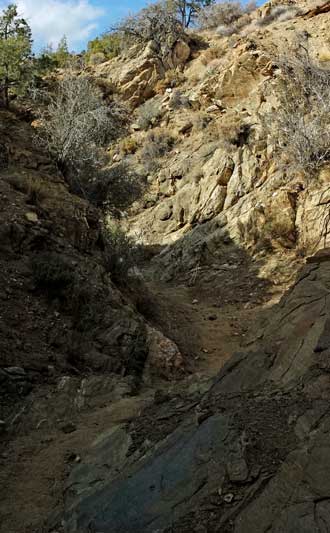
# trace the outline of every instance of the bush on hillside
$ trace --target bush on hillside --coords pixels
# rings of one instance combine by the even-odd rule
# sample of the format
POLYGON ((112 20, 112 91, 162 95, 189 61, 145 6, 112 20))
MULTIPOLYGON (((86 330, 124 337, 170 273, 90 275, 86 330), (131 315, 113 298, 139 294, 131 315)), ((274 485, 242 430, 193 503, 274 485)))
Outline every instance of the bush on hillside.
POLYGON ((161 117, 162 115, 161 103, 156 97, 147 101, 142 105, 138 108, 137 114, 138 118, 137 119, 138 126, 143 130, 147 130, 150 126, 154 126, 161 117))
MULTIPOLYGON (((198 21, 202 29, 216 29, 220 27, 226 28, 229 33, 230 29, 234 28, 239 19, 245 15, 256 9, 256 3, 252 2, 244 6, 240 1, 232 0, 225 0, 225 1, 213 4, 200 11, 198 21)), ((250 19, 244 21, 245 25, 250 19)))
POLYGON ((268 25, 275 21, 279 22, 283 22, 291 19, 295 17, 301 13, 301 10, 296 6, 287 6, 275 6, 268 15, 256 21, 256 26, 263 27, 268 25))
POLYGON ((106 207, 114 216, 118 216, 120 212, 125 210, 132 204, 141 197, 146 187, 145 178, 137 173, 127 164, 123 162, 109 168, 105 168, 97 173, 97 176, 88 183, 85 187, 85 192, 89 201, 98 207, 106 207))
MULTIPOLYGON (((104 102, 100 92, 86 76, 74 74, 70 70, 59 83, 54 94, 46 95, 49 104, 40 109, 39 116, 41 125, 37 130, 36 138, 38 143, 46 149, 56 162, 70 186, 72 192, 92 201, 95 194, 95 190, 105 178, 104 168, 107 164, 104 147, 110 141, 122 133, 128 121, 127 109, 114 99, 109 105, 104 102)), ((105 183, 109 182, 108 176, 105 183)), ((99 198, 98 192, 95 197, 99 198)))
POLYGON ((178 20, 176 11, 172 7, 170 2, 158 2, 143 9, 136 14, 128 16, 120 22, 116 29, 117 32, 127 44, 140 44, 144 45, 152 41, 158 52, 161 56, 166 57, 171 50, 178 39, 182 38, 184 31, 182 26, 178 20))
POLYGON ((168 131, 164 130, 159 130, 157 131, 151 131, 147 134, 144 145, 139 155, 141 162, 144 166, 147 172, 151 172, 155 170, 159 167, 159 159, 172 149, 174 142, 174 138, 168 131))
POLYGON ((322 68, 311 58, 303 37, 302 37, 293 50, 278 60, 277 64, 281 71, 281 89, 279 97, 279 106, 268 116, 261 117, 262 123, 276 149, 282 155, 290 169, 300 171, 309 176, 314 174, 326 163, 330 162, 330 71, 322 68))
POLYGON ((107 271, 111 273, 114 279, 118 283, 122 282, 127 278, 128 272, 131 269, 139 263, 143 257, 143 253, 142 246, 137 243, 134 239, 126 234, 118 225, 112 224, 108 224, 103 231, 103 238, 105 247, 104 254, 104 264, 107 271))
POLYGON ((120 35, 114 31, 110 33, 106 33, 101 36, 91 40, 88 44, 86 55, 86 59, 88 63, 94 64, 98 64, 97 57, 102 63, 101 58, 105 61, 113 58, 119 55, 121 51, 122 44, 120 35))
POLYGON ((31 265, 36 288, 41 290, 51 299, 57 298, 61 300, 65 300, 67 296, 67 292, 73 285, 75 281, 75 269, 68 259, 59 253, 51 252, 43 252, 45 253, 40 253, 32 258, 31 265))

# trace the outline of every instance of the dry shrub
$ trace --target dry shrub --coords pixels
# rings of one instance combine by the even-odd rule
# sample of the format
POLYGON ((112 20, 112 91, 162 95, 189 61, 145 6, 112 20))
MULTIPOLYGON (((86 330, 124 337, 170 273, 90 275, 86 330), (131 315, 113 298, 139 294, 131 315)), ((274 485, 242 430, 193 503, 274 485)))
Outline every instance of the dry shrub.
POLYGON ((192 116, 193 130, 196 132, 202 131, 206 129, 212 119, 211 118, 207 113, 200 111, 196 113, 195 113, 193 117, 192 116))
POLYGON ((145 178, 133 170, 132 166, 122 162, 109 168, 105 168, 97 174, 96 178, 90 182, 88 189, 87 187, 89 201, 98 207, 104 207, 115 216, 119 216, 121 212, 129 207, 144 194, 146 186, 145 178))
POLYGON ((206 50, 201 54, 199 60, 200 58, 201 63, 205 66, 207 65, 215 59, 218 59, 222 54, 223 56, 223 52, 222 48, 221 48, 213 46, 206 50))
POLYGON ((267 26, 275 21, 278 22, 283 22, 291 19, 297 16, 303 12, 296 6, 275 6, 268 15, 256 21, 257 26, 262 27, 267 26))
POLYGON ((242 5, 241 1, 232 0, 228 0, 221 2, 212 4, 200 12, 199 21, 202 29, 213 29, 217 31, 217 34, 223 37, 232 35, 232 34, 237 33, 245 26, 251 22, 250 13, 255 10, 257 6, 255 2, 251 2, 246 5, 242 5))
POLYGON ((40 205, 45 198, 49 195, 49 191, 46 183, 39 179, 35 177, 30 177, 27 182, 27 203, 35 205, 40 205))
POLYGON ((155 170, 159 167, 159 159, 163 157, 169 150, 171 150, 175 141, 174 137, 167 130, 159 129, 154 131, 150 131, 146 136, 144 145, 139 155, 141 162, 149 173, 155 170))
POLYGON ((78 75, 72 71, 68 71, 58 83, 54 93, 48 93, 43 96, 49 105, 40 108, 39 115, 41 126, 37 131, 37 141, 41 146, 45 147, 64 173, 73 172, 91 165, 97 166, 99 155, 97 149, 110 139, 116 138, 123 129, 128 119, 127 112, 123 106, 117 102, 106 105, 103 100, 100 92, 87 77, 78 75))
POLYGON ((144 45, 152 41, 160 56, 165 59, 170 55, 174 45, 178 40, 184 38, 184 31, 182 26, 178 20, 175 11, 171 7, 170 3, 164 2, 158 2, 148 6, 137 13, 129 16, 120 22, 116 30, 123 40, 129 44, 139 44, 144 45))
POLYGON ((150 127, 155 125, 161 117, 162 115, 161 103, 157 96, 147 101, 138 108, 137 115, 137 121, 138 125, 142 130, 146 130, 150 127))
POLYGON ((134 137, 130 136, 121 140, 120 145, 120 150, 123 155, 135 154, 139 147, 139 145, 138 141, 134 137))
POLYGON ((279 106, 269 115, 260 117, 263 125, 278 153, 285 159, 286 165, 293 171, 299 171, 308 176, 314 175, 324 164, 330 162, 330 71, 323 69, 311 58, 302 36, 293 48, 284 56, 278 59, 277 63, 281 70, 279 98, 279 106))
POLYGON ((184 95, 178 90, 174 90, 171 95, 169 103, 169 108, 173 110, 176 110, 182 108, 188 108, 190 107, 190 103, 189 98, 184 95))
POLYGON ((233 111, 225 113, 220 121, 216 122, 217 132, 219 139, 227 149, 231 151, 244 144, 248 141, 250 130, 250 125, 241 120, 243 119, 238 112, 233 111))
POLYGON ((330 162, 330 124, 329 120, 330 106, 330 72, 322 68, 312 60, 302 37, 291 51, 277 61, 278 65, 281 69, 281 88, 279 98, 280 102, 278 108, 272 112, 270 116, 262 117, 263 125, 276 149, 283 158, 291 171, 299 171, 308 176, 314 175, 324 164, 330 162))

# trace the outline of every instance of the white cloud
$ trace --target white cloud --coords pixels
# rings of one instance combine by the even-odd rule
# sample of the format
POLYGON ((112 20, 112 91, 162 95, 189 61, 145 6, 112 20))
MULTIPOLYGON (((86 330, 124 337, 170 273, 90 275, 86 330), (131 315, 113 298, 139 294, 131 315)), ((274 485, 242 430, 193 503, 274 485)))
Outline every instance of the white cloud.
POLYGON ((67 36, 68 41, 70 48, 80 47, 81 43, 87 40, 98 25, 98 20, 104 14, 103 10, 91 4, 90 0, 18 0, 16 2, 20 16, 26 18, 32 30, 34 40, 37 47, 41 45, 50 43, 56 46, 63 35, 67 36))

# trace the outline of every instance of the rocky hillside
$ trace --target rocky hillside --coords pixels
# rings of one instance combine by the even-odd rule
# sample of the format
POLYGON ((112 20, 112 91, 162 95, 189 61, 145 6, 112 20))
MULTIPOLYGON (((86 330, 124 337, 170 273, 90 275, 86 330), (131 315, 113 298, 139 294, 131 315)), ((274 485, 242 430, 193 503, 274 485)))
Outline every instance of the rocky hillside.
POLYGON ((139 245, 144 257, 121 281, 111 273, 103 229, 115 215, 74 194, 51 159, 33 140, 34 118, 27 109, 0 113, 0 266, 0 441, 0 529, 9 533, 170 533, 271 533, 324 532, 330 528, 329 437, 329 292, 330 288, 329 159, 312 153, 308 172, 303 157, 294 159, 298 130, 289 130, 293 143, 277 142, 286 100, 314 95, 313 105, 320 104, 311 84, 288 96, 301 50, 305 50, 303 74, 309 83, 315 64, 327 80, 330 57, 330 5, 270 3, 251 13, 236 31, 189 32, 161 57, 153 41, 142 51, 132 47, 116 58, 88 68, 87 74, 103 92, 105 102, 114 95, 124 101, 132 117, 127 131, 109 146, 110 169, 147 185, 115 213, 118 223, 139 245))
POLYGON ((282 89, 283 77, 278 61, 295 53, 297 45, 307 47, 311 57, 327 70, 329 58, 328 32, 330 19, 325 7, 322 14, 301 3, 295 11, 289 4, 283 7, 284 15, 271 17, 278 7, 269 4, 255 12, 249 25, 238 34, 227 37, 208 32, 191 38, 190 53, 186 42, 173 51, 172 69, 166 71, 150 45, 142 56, 131 61, 125 57, 124 69, 121 57, 96 67, 94 74, 101 81, 105 78, 118 88, 122 96, 136 108, 131 134, 112 150, 114 163, 124 162, 147 176, 150 187, 147 196, 129 212, 127 223, 130 232, 149 246, 162 246, 161 269, 170 277, 202 265, 207 251, 215 263, 228 239, 254 256, 284 254, 288 257, 306 256, 329 244, 328 215, 329 185, 329 171, 326 165, 314 176, 297 171, 289 173, 285 153, 279 155, 270 134, 276 111, 281 104, 279 96, 282 89))

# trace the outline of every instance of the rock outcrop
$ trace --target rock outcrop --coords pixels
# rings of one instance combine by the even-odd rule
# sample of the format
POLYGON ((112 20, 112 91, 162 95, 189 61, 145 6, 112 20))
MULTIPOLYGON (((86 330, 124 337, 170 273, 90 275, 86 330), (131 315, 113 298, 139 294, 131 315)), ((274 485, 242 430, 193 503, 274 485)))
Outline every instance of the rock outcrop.
POLYGON ((173 397, 169 403, 149 407, 131 427, 120 426, 94 446, 85 462, 74 470, 69 478, 66 505, 65 531, 72 533, 88 531, 92 526, 97 531, 112 532, 197 531, 274 532, 319 531, 329 520, 330 482, 327 474, 329 435, 329 411, 327 403, 329 384, 327 355, 329 351, 329 297, 330 255, 324 255, 306 265, 295 285, 268 316, 267 323, 255 332, 260 339, 230 361, 216 378, 208 391, 201 396, 173 397), (165 411, 168 418, 166 423, 152 431, 149 426, 151 420, 163 421, 165 411))

